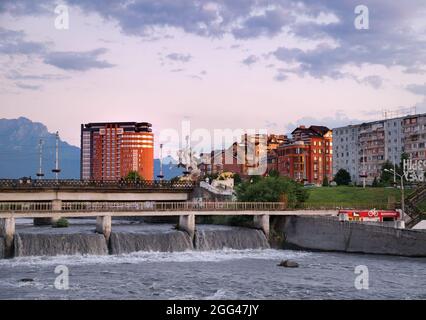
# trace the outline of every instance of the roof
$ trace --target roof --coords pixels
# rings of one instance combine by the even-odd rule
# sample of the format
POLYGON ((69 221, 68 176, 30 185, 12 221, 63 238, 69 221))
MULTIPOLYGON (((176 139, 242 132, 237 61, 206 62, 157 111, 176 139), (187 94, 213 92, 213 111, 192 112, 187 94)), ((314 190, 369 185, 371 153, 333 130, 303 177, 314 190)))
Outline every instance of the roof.
POLYGON ((320 126, 312 125, 314 126, 310 126, 310 128, 308 129, 310 129, 322 135, 322 136, 326 134, 326 133, 330 131, 330 129, 328 127, 324 126, 320 126))
POLYGON ((87 128, 93 127, 97 127, 109 125, 127 126, 144 127, 152 127, 152 124, 147 122, 98 122, 96 123, 91 123, 85 124, 83 125, 87 128))
POLYGON ((331 130, 328 127, 324 126, 318 126, 314 125, 307 128, 303 127, 299 127, 292 131, 294 132, 290 133, 293 135, 297 132, 300 132, 310 136, 316 135, 314 136, 323 136, 328 132, 331 130))

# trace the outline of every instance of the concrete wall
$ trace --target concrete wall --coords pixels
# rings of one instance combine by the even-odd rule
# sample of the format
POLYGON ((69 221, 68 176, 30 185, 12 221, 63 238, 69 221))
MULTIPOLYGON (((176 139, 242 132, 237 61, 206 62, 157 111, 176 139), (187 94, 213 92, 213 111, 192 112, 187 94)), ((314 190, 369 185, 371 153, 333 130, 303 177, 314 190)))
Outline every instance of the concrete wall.
POLYGON ((313 250, 332 251, 351 252, 377 254, 384 254, 406 256, 417 256, 426 257, 426 232, 404 229, 404 230, 387 227, 377 226, 351 222, 340 222, 334 219, 321 217, 303 217, 290 216, 286 217, 276 217, 273 224, 274 232, 284 240, 284 245, 313 250))

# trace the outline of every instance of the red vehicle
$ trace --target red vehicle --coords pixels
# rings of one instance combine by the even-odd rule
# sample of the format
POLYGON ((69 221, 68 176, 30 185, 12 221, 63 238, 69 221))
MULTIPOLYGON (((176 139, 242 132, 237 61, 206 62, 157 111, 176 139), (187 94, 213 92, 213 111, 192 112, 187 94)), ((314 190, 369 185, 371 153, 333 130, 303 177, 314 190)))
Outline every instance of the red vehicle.
POLYGON ((398 220, 400 216, 400 212, 393 210, 379 210, 374 209, 370 210, 340 210, 338 214, 339 218, 343 220, 356 221, 371 221, 375 222, 394 221, 398 220))

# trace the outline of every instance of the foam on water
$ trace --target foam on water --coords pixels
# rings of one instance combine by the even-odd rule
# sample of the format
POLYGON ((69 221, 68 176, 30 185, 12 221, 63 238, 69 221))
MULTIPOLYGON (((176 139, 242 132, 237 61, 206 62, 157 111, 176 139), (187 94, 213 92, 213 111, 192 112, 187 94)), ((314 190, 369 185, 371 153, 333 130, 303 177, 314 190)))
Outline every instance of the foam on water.
POLYGON ((84 255, 62 256, 56 256, 48 257, 44 256, 36 257, 19 257, 8 260, 0 260, 0 266, 11 266, 54 265, 59 265, 108 264, 136 264, 144 262, 219 262, 232 260, 251 259, 264 259, 268 260, 291 259, 302 259, 312 253, 282 250, 266 249, 249 249, 245 250, 223 249, 224 250, 204 251, 164 252, 137 252, 128 254, 104 256, 84 255))

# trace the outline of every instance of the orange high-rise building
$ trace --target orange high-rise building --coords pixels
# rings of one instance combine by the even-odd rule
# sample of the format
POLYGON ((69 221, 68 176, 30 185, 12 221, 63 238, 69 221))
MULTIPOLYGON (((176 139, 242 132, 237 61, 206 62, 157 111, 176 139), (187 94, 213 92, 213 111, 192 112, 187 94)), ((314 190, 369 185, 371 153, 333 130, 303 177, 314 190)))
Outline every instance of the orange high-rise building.
POLYGON ((115 123, 90 123, 81 126, 81 180, 118 180, 126 176, 131 172, 136 172, 145 180, 153 180, 154 170, 154 138, 150 123, 122 122, 115 123))

